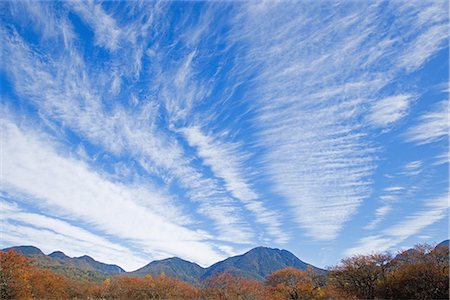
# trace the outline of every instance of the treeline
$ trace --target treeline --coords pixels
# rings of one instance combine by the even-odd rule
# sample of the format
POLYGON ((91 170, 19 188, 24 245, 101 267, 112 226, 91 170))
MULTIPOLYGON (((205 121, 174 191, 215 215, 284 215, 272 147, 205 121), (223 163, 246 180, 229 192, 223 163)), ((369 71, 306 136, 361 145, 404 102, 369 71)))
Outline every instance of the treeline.
POLYGON ((359 255, 343 259, 339 265, 329 269, 328 275, 316 275, 312 269, 304 271, 292 268, 288 268, 273 272, 264 283, 223 273, 205 281, 201 286, 194 286, 188 283, 162 275, 158 276, 147 276, 143 278, 127 277, 114 277, 105 279, 103 283, 71 279, 48 270, 35 267, 28 258, 14 252, 0 252, 0 299, 199 299, 275 299, 429 299, 449 299, 449 246, 432 247, 428 245, 419 245, 393 257, 388 254, 359 255))

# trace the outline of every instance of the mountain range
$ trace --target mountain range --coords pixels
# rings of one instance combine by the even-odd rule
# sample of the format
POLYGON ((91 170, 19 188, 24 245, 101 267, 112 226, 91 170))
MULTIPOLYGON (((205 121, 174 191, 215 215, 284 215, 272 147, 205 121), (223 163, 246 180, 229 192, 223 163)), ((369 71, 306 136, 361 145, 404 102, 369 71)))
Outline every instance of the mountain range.
POLYGON ((96 281, 100 281, 112 275, 125 274, 126 272, 120 267, 116 265, 107 264, 97 261, 86 255, 78 257, 69 257, 59 250, 46 255, 38 248, 33 246, 15 246, 13 247, 3 249, 2 251, 8 251, 10 250, 21 254, 32 259, 33 264, 37 266, 37 267, 50 269, 54 271, 75 279, 83 279, 96 281))
POLYGON ((289 251, 264 247, 257 247, 241 255, 230 257, 222 261, 216 263, 207 268, 204 268, 195 263, 187 261, 177 257, 154 261, 137 270, 130 272, 126 272, 118 266, 99 262, 88 256, 84 256, 71 258, 60 251, 56 251, 46 256, 39 248, 31 246, 17 246, 1 250, 6 251, 11 250, 31 258, 34 260, 34 264, 40 267, 48 268, 73 278, 78 278, 89 279, 99 281, 109 276, 116 275, 133 276, 142 277, 148 275, 155 275, 164 274, 168 276, 180 279, 191 283, 198 284, 218 273, 225 272, 235 275, 262 281, 270 274, 275 271, 288 267, 293 267, 302 270, 306 270, 309 266, 320 275, 325 274, 326 271, 306 263, 302 261, 289 251))
MULTIPOLYGON (((33 263, 38 267, 47 268, 75 279, 86 279, 100 282, 106 278, 115 275, 143 277, 147 275, 159 275, 161 274, 195 284, 199 284, 216 274, 224 272, 239 276, 262 281, 270 274, 278 270, 288 267, 293 267, 301 270, 305 270, 310 267, 319 275, 325 275, 327 271, 306 263, 302 261, 289 251, 264 247, 257 247, 241 255, 234 256, 218 262, 206 268, 204 268, 195 263, 176 257, 153 261, 143 267, 131 272, 127 272, 117 265, 102 263, 88 256, 74 257, 69 257, 59 250, 46 255, 38 248, 31 246, 17 246, 4 249, 1 251, 7 251, 11 250, 24 255, 33 259, 33 263)), ((445 240, 435 247, 449 246, 449 240, 445 240)), ((404 259, 399 254, 395 259, 404 259)), ((416 250, 410 249, 405 252, 412 252, 416 250)))

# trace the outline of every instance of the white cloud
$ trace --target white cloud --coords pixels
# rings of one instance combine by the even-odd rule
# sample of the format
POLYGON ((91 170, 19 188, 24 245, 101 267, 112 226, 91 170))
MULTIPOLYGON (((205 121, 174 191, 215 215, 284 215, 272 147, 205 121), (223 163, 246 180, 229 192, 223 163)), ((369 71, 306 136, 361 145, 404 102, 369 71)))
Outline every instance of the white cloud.
POLYGON ((398 95, 385 98, 376 101, 373 105, 370 113, 368 117, 368 122, 376 126, 382 127, 386 127, 396 122, 402 118, 406 115, 411 102, 414 96, 407 94, 402 95, 398 95))
POLYGON ((35 246, 48 253, 59 250, 72 257, 85 255, 89 255, 95 259, 105 263, 115 264, 120 261, 128 272, 138 268, 148 263, 148 259, 142 257, 119 244, 113 243, 104 238, 91 233, 91 232, 58 219, 35 213, 26 212, 13 203, 1 201, 0 206, 1 227, 0 228, 2 238, 1 242, 3 246, 13 246, 27 244, 35 246))
MULTIPOLYGON (((3 172, 8 175, 3 178, 3 187, 6 191, 19 192, 37 200, 42 209, 49 210, 61 216, 71 217, 104 233, 124 239, 141 248, 147 253, 158 252, 168 255, 176 255, 205 264, 211 263, 222 257, 207 240, 212 236, 201 230, 193 230, 177 224, 161 211, 152 211, 152 205, 142 206, 136 198, 136 192, 127 186, 106 180, 99 174, 90 170, 83 162, 64 157, 58 154, 45 136, 40 135, 29 128, 22 130, 8 120, 2 120, 3 172)), ((149 192, 147 201, 158 203, 161 194, 149 192)))
POLYGON ((392 187, 388 187, 384 189, 384 191, 391 192, 395 192, 404 190, 406 188, 399 186, 390 186, 392 187))
MULTIPOLYGON (((381 205, 375 211, 375 218, 364 227, 366 229, 372 230, 376 228, 386 217, 393 209, 393 204, 399 201, 400 196, 405 194, 406 192, 405 188, 401 186, 391 186, 383 189, 383 194, 379 198, 381 205)), ((420 166, 421 161, 417 161, 410 165, 416 164, 420 166)))
POLYGON ((448 216, 449 200, 449 196, 450 195, 446 194, 443 196, 435 199, 431 199, 424 204, 424 209, 408 217, 399 223, 391 227, 383 232, 388 235, 396 238, 400 240, 403 240, 411 236, 418 234, 421 230, 434 223, 448 216))
MULTIPOLYGON (((414 42, 405 52, 401 58, 400 65, 405 67, 410 71, 417 69, 425 63, 431 56, 444 47, 448 44, 448 26, 445 24, 441 24, 443 25, 434 26, 430 28, 426 31, 421 34, 416 38, 414 42)), ((428 17, 433 18, 433 15, 428 17)), ((445 2, 443 1, 436 1, 439 2, 445 2)))
POLYGON ((404 169, 408 171, 414 171, 418 169, 422 166, 422 161, 418 160, 416 161, 412 161, 408 163, 404 166, 404 169))
POLYGON ((106 48, 110 50, 116 50, 119 45, 121 37, 121 32, 117 24, 115 19, 104 11, 101 4, 95 4, 94 1, 76 1, 72 2, 68 2, 74 11, 80 15, 91 27, 95 34, 95 39, 97 44, 106 48))
MULTIPOLYGON (((289 212, 307 235, 315 239, 328 240, 336 238, 342 227, 357 210, 361 202, 370 196, 372 183, 370 179, 376 167, 376 155, 378 151, 369 136, 372 125, 387 127, 407 115, 412 96, 402 88, 396 91, 397 96, 385 98, 381 91, 401 74, 417 68, 403 59, 403 52, 397 48, 401 45, 402 50, 410 48, 423 57, 432 55, 439 49, 433 46, 429 51, 423 53, 416 47, 422 38, 417 38, 417 32, 427 31, 438 32, 445 21, 433 23, 416 18, 420 8, 404 18, 401 13, 403 6, 392 3, 381 9, 379 2, 358 3, 358 10, 353 10, 352 4, 338 3, 333 6, 333 16, 316 21, 323 12, 323 7, 320 3, 304 6, 291 2, 269 3, 254 15, 255 4, 251 3, 235 17, 234 29, 230 35, 232 42, 244 44, 249 51, 237 58, 239 65, 229 78, 245 81, 243 74, 252 74, 252 90, 245 95, 257 115, 253 121, 257 131, 256 136, 264 157, 260 160, 275 192, 283 197, 292 208, 289 212), (384 22, 390 22, 393 17, 396 21, 389 30, 383 27, 384 22), (405 40, 405 34, 411 39, 405 40)), ((443 38, 432 33, 427 44, 438 45, 443 38)))
POLYGON ((375 214, 375 219, 370 222, 366 227, 365 225, 365 229, 374 229, 385 217, 388 213, 392 211, 392 206, 390 205, 386 205, 386 204, 376 209, 375 214))
POLYGON ((199 127, 189 127, 180 130, 190 145, 191 146, 197 148, 198 155, 203 159, 203 163, 211 169, 215 176, 223 180, 226 188, 234 198, 238 199, 243 203, 245 208, 252 213, 256 218, 257 222, 264 225, 270 235, 279 243, 286 242, 287 236, 281 229, 280 215, 275 212, 267 210, 259 199, 258 195, 251 187, 245 178, 244 169, 244 163, 247 155, 239 150, 239 145, 224 142, 203 133, 199 127))
POLYGON ((407 131, 405 135, 407 140, 411 142, 414 142, 420 145, 435 142, 440 140, 444 138, 448 138, 449 134, 449 118, 450 112, 448 104, 448 100, 440 102, 433 110, 426 113, 419 117, 418 123, 407 131))
POLYGON ((437 160, 432 164, 435 166, 446 164, 449 164, 450 160, 450 153, 447 148, 444 153, 441 154, 436 156, 435 159, 437 160))
MULTIPOLYGON (((240 243, 247 243, 254 237, 254 233, 242 215, 242 211, 232 199, 227 199, 224 189, 213 180, 207 177, 190 164, 184 153, 184 149, 173 136, 155 125, 159 112, 159 106, 153 101, 148 101, 137 110, 131 112, 119 105, 109 111, 104 110, 102 92, 106 90, 105 94, 109 95, 109 85, 96 85, 90 80, 85 63, 78 53, 74 50, 55 64, 42 64, 37 56, 17 37, 13 40, 5 34, 5 49, 16 62, 8 71, 14 79, 15 88, 20 95, 28 99, 39 108, 41 117, 49 123, 56 121, 61 123, 92 143, 100 146, 112 155, 130 155, 149 173, 159 177, 168 184, 176 183, 186 190, 187 196, 199 206, 198 212, 213 221, 218 232, 217 239, 240 243)), ((177 95, 181 97, 183 91, 179 91, 177 95)))
POLYGON ((449 199, 449 194, 444 195, 424 202, 423 209, 410 215, 399 222, 383 230, 381 234, 365 237, 360 239, 355 247, 350 248, 345 251, 345 255, 366 254, 374 252, 374 248, 377 251, 386 251, 391 249, 405 240, 410 237, 421 233, 422 230, 431 225, 447 217, 448 219, 449 199))
POLYGON ((390 237, 386 237, 382 235, 373 235, 369 236, 363 238, 358 241, 358 245, 355 247, 347 249, 344 254, 347 256, 359 255, 370 254, 376 252, 382 252, 388 250, 396 245, 402 241, 397 241, 390 237))
POLYGON ((401 170, 400 174, 410 176, 416 176, 422 172, 422 168, 423 162, 419 160, 415 161, 412 161, 408 163, 404 166, 402 172, 401 170))

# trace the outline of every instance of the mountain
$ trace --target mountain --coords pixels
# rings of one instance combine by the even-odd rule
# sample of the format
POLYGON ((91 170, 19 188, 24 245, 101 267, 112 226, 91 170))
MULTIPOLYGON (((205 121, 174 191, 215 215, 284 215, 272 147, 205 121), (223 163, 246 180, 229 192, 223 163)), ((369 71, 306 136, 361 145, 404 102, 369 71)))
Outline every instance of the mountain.
POLYGON ((71 258, 60 251, 55 251, 48 255, 46 255, 38 248, 31 246, 18 246, 4 249, 1 251, 7 251, 11 250, 24 255, 32 259, 32 263, 38 267, 50 269, 54 271, 75 279, 85 279, 89 280, 100 281, 109 276, 125 273, 123 269, 116 265, 112 265, 99 262, 88 256, 84 256, 71 258))
POLYGON ((436 247, 445 246, 449 247, 450 245, 450 240, 448 239, 446 240, 445 240, 438 244, 436 247))
POLYGON ((241 255, 231 257, 216 263, 206 269, 197 264, 175 257, 151 262, 145 266, 133 272, 126 272, 117 265, 107 264, 99 262, 88 256, 74 257, 70 257, 60 251, 56 251, 46 256, 39 248, 31 246, 19 246, 5 249, 3 251, 11 250, 20 253, 33 259, 33 263, 39 267, 51 269, 57 272, 73 278, 100 281, 109 276, 118 275, 136 276, 143 277, 147 275, 157 275, 164 274, 170 277, 177 278, 195 284, 199 284, 204 280, 218 273, 225 272, 235 275, 262 281, 270 274, 275 271, 288 267, 292 267, 304 270, 310 267, 320 275, 325 274, 326 271, 315 267, 302 261, 289 251, 262 247, 255 248, 241 255))
POLYGON ((48 255, 49 257, 65 262, 72 264, 77 267, 82 269, 86 269, 93 270, 108 274, 114 274, 125 273, 125 271, 120 267, 116 265, 110 264, 106 264, 95 260, 91 257, 86 255, 80 257, 76 257, 72 258, 66 255, 60 251, 55 251, 48 255))
POLYGON ((45 255, 39 248, 32 246, 16 246, 12 247, 6 248, 2 250, 3 252, 10 251, 14 251, 14 252, 22 254, 26 256, 31 255, 45 255))
POLYGON ((290 252, 286 250, 275 249, 263 247, 257 247, 244 254, 228 258, 213 265, 207 268, 203 268, 197 264, 183 260, 179 258, 171 258, 152 262, 145 266, 135 271, 128 273, 128 275, 133 276, 159 275, 163 273, 168 276, 176 278, 193 283, 198 283, 213 276, 218 273, 225 272, 235 275, 262 281, 270 274, 275 271, 288 267, 294 267, 305 271, 309 265, 320 275, 326 273, 326 271, 315 267, 302 261, 290 252))
POLYGON ((95 260, 91 257, 86 255, 80 257, 76 257, 72 258, 66 255, 60 251, 55 251, 48 255, 50 257, 61 261, 70 263, 80 268, 96 270, 104 273, 111 274, 117 274, 126 272, 122 268, 116 265, 110 264, 106 264, 95 260))
POLYGON ((319 274, 324 274, 326 271, 315 267, 304 262, 299 259, 289 251, 264 247, 258 247, 249 251, 244 254, 228 258, 209 267, 201 278, 203 280, 218 273, 225 272, 240 276, 258 280, 263 280, 273 272, 288 267, 293 267, 302 270, 306 270, 310 266, 319 274))
POLYGON ((192 283, 198 283, 199 279, 205 273, 205 269, 198 265, 194 263, 176 257, 151 262, 145 266, 135 271, 128 273, 131 276, 137 276, 141 277, 145 276, 149 274, 154 275, 164 274, 170 277, 176 278, 192 283))
POLYGON ((70 260, 71 258, 63 253, 64 252, 59 251, 55 251, 48 255, 48 256, 52 258, 63 260, 70 260))
POLYGON ((85 255, 80 257, 74 258, 73 259, 76 263, 77 261, 79 266, 85 264, 89 266, 98 271, 109 274, 116 274, 125 273, 125 271, 120 267, 114 264, 107 264, 100 262, 97 261, 90 257, 90 256, 85 255))

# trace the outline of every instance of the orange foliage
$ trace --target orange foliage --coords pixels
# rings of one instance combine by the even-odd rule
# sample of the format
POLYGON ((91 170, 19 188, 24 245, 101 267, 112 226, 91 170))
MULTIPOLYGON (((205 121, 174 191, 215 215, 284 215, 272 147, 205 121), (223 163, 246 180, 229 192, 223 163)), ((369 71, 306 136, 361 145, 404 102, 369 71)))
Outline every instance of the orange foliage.
POLYGON ((63 299, 67 298, 67 280, 62 276, 56 274, 49 270, 31 268, 30 273, 29 282, 31 286, 31 292, 34 298, 41 299, 63 299))
POLYGON ((227 273, 219 273, 206 281, 206 287, 202 291, 202 299, 212 299, 216 300, 236 299, 249 300, 270 299, 262 284, 254 280, 237 277, 227 273))
POLYGON ((1 279, 0 296, 1 299, 29 299, 33 298, 42 299, 60 299, 67 298, 68 283, 65 277, 56 274, 49 270, 39 269, 32 266, 30 260, 22 255, 16 253, 12 251, 0 252, 0 281, 1 279))
POLYGON ((428 245, 418 245, 411 251, 403 251, 393 263, 393 271, 389 274, 388 283, 390 289, 390 293, 392 297, 407 299, 449 299, 449 247, 438 247, 434 249, 428 245))
POLYGON ((308 272, 297 269, 295 268, 289 267, 273 273, 268 277, 266 283, 270 289, 272 299, 293 299, 291 300, 300 299, 322 299, 326 296, 315 283, 312 277, 308 272))
POLYGON ((414 248, 403 252, 393 258, 387 254, 360 255, 342 260, 340 265, 332 269, 329 274, 327 292, 331 298, 347 298, 351 297, 363 299, 449 299, 449 248, 445 246, 434 248, 429 245, 418 245, 414 248))
POLYGON ((383 299, 387 297, 386 282, 387 277, 388 265, 392 258, 389 254, 374 254, 372 255, 358 255, 348 258, 342 260, 340 265, 332 269, 329 275, 329 282, 333 287, 335 291, 341 290, 343 295, 351 294, 361 299, 374 299, 376 295, 382 295, 383 299))
POLYGON ((28 299, 32 297, 31 290, 31 286, 29 281, 30 273, 30 260, 23 256, 12 251, 0 252, 0 299, 28 299))
POLYGON ((198 295, 198 290, 188 283, 162 275, 156 277, 148 276, 144 278, 128 277, 114 277, 110 280, 104 282, 104 289, 102 297, 108 299, 196 299, 198 295))

